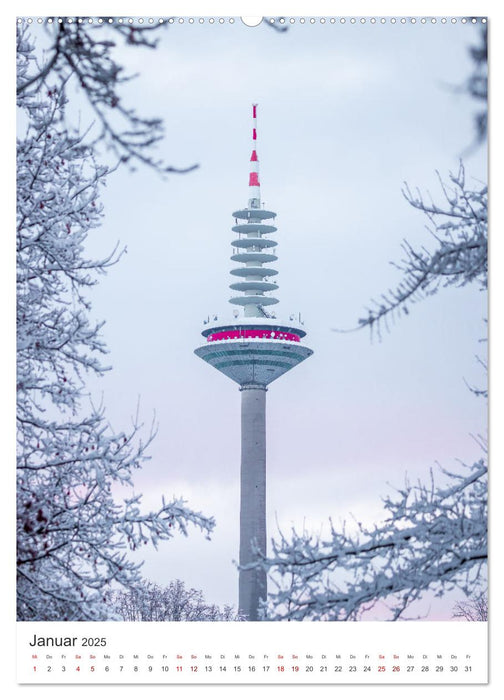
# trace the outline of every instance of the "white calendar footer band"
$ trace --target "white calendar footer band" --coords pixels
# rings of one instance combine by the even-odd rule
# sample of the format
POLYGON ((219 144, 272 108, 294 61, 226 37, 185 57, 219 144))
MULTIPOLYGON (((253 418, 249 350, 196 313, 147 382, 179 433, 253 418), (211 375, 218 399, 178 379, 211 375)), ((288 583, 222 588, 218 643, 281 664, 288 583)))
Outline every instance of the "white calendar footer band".
POLYGON ((393 683, 480 684, 488 682, 487 653, 488 628, 486 622, 413 622, 233 622, 92 622, 17 622, 17 679, 20 684, 102 683, 269 683, 393 683))

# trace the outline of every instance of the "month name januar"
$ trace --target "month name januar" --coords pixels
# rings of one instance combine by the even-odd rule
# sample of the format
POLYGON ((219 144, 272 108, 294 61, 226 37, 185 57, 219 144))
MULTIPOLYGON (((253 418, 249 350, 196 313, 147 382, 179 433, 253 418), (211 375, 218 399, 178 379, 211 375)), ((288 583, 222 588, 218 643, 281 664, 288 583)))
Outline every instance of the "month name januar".
POLYGON ((78 637, 39 637, 36 635, 33 636, 33 641, 29 642, 29 646, 50 647, 65 647, 74 646, 78 637))

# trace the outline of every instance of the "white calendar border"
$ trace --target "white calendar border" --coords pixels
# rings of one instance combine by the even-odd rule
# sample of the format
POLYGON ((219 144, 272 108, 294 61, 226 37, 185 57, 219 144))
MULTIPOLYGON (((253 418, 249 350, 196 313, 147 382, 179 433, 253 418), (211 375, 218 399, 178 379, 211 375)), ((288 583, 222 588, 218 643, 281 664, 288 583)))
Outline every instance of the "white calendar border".
MULTIPOLYGON (((206 4, 201 1, 173 2, 168 5, 158 2, 136 3, 127 0, 119 3, 72 3, 72 14, 96 14, 124 12, 128 14, 162 16, 169 10, 170 14, 191 15, 300 15, 304 14, 329 15, 337 11, 338 15, 370 16, 379 11, 384 16, 412 14, 418 16, 429 15, 462 16, 476 12, 490 17, 492 65, 497 75, 497 66, 504 65, 502 26, 502 9, 489 2, 414 2, 349 2, 345 0, 336 4, 314 0, 310 4, 293 0, 289 2, 225 2, 206 4)), ((68 696, 69 686, 17 686, 15 680, 15 582, 10 565, 7 584, 3 586, 2 635, 0 649, 3 671, 2 685, 8 693, 8 697, 23 698, 35 695, 41 699, 68 696)), ((48 7, 32 0, 26 0, 4 11, 1 47, 3 61, 5 94, 14 95, 14 75, 11 69, 14 43, 12 30, 15 15, 36 16, 51 14, 69 14, 69 2, 54 2, 48 7)), ((497 631, 502 610, 498 595, 491 595, 491 622, 489 626, 490 646, 490 684, 486 686, 442 686, 443 697, 452 692, 458 697, 475 697, 475 693, 490 692, 492 696, 502 689, 502 661, 498 655, 497 631)), ((1 407, 2 445, 9 445, 8 452, 13 457, 13 388, 12 373, 14 352, 13 343, 9 342, 3 354, 2 386, 7 388, 1 407)), ((503 152, 501 136, 492 124, 502 123, 502 96, 491 91, 491 152, 503 152)), ((8 498, 2 513, 6 519, 4 555, 9 562, 14 562, 14 498, 8 498)), ((2 311, 6 310, 11 334, 14 307, 12 279, 8 271, 2 278, 2 311)), ((9 134, 8 153, 12 158, 15 130, 13 109, 2 116, 2 133, 9 134)), ((237 687, 231 686, 204 687, 205 698, 236 697, 237 687)), ((306 689, 301 686, 275 687, 279 697, 306 697, 306 689)), ((373 687, 373 696, 379 699, 398 693, 404 694, 404 687, 373 687)), ((496 326, 491 333, 490 350, 495 358, 502 354, 495 351, 502 343, 502 329, 496 326)), ((491 427, 496 426, 503 409, 500 398, 491 401, 491 427)), ((493 308, 497 308, 497 300, 504 298, 498 279, 495 275, 492 279, 491 296, 493 308)), ((3 190, 10 205, 14 202, 14 178, 11 170, 3 190)), ((503 493, 501 469, 491 476, 491 493, 503 493)), ((500 389, 503 385, 500 366, 494 363, 491 372, 492 387, 500 389)), ((492 240, 492 260, 502 260, 502 242, 496 234, 492 240)), ((502 445, 491 441, 491 463, 498 464, 502 455, 502 445)), ((333 685, 313 688, 317 697, 334 697, 335 690, 333 685)), ((195 697, 195 686, 177 686, 177 698, 195 697)), ((492 582, 496 584, 501 578, 500 564, 496 556, 490 569, 492 582)), ((492 228, 496 231, 503 231, 502 212, 492 211, 492 228)), ((119 686, 122 697, 138 697, 138 686, 119 686)), ((150 686, 148 692, 154 697, 166 697, 166 686, 150 686)), ((490 160, 493 188, 497 192, 502 179, 490 160)), ((72 696, 80 697, 89 693, 89 686, 71 686, 72 696)), ((258 694, 255 686, 240 686, 240 698, 258 694)), ((354 697, 362 691, 362 686, 345 686, 345 697, 354 697)), ((425 686, 408 686, 408 696, 425 695, 425 686)), ((2 247, 2 273, 12 259, 5 255, 2 247)), ((492 532, 498 532, 492 508, 492 532)), ((8 219, 14 222, 13 207, 9 206, 8 219)), ((430 622, 417 622, 427 630, 430 622)), ((497 79, 491 85, 497 93, 497 79)), ((491 431, 491 435, 498 436, 499 430, 491 431)), ((13 458, 4 463, 13 463, 13 458)), ((494 506, 497 500, 491 497, 494 506)))

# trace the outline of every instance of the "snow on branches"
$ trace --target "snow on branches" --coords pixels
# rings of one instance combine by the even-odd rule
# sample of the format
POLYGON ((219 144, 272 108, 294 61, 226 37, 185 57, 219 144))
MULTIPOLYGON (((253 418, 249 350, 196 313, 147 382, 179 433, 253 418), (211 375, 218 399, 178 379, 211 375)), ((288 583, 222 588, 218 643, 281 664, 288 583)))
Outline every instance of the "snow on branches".
POLYGON ((488 272, 487 254, 488 242, 488 225, 487 212, 488 194, 486 186, 470 190, 466 185, 464 168, 461 163, 457 174, 450 173, 450 186, 445 185, 439 177, 446 204, 440 206, 431 201, 427 201, 418 190, 414 195, 406 184, 403 195, 411 205, 426 214, 430 223, 430 230, 436 242, 436 247, 432 253, 425 248, 416 251, 407 241, 403 243, 404 258, 396 267, 404 274, 397 287, 381 295, 380 300, 373 300, 373 306, 367 309, 367 317, 359 319, 359 327, 368 326, 379 330, 382 323, 400 313, 408 314, 410 305, 428 295, 435 294, 441 286, 456 285, 460 286, 477 281, 482 289, 486 289, 488 272))
MULTIPOLYGON (((428 591, 440 596, 457 586, 468 596, 474 595, 482 586, 487 559, 487 479, 486 446, 481 440, 483 458, 468 468, 470 472, 462 475, 447 473, 450 485, 443 489, 421 485, 400 490, 398 500, 387 498, 383 504, 390 515, 384 522, 369 529, 359 524, 357 534, 350 533, 344 527, 339 531, 331 524, 331 538, 326 540, 293 530, 289 538, 280 534, 280 541, 273 543, 273 555, 269 558, 258 552, 256 566, 264 567, 277 588, 264 604, 263 613, 267 619, 354 620, 373 609, 380 618, 399 619, 409 605, 428 591)), ((464 170, 461 164, 458 174, 451 176, 452 188, 442 186, 447 204, 440 206, 406 190, 405 195, 411 205, 425 213, 432 223, 438 249, 431 253, 426 250, 417 251, 405 243, 406 258, 402 263, 403 279, 395 291, 389 291, 360 322, 360 326, 380 327, 380 323, 424 295, 433 293, 442 285, 476 282, 483 291, 487 286, 487 187, 472 191, 466 188, 464 170)), ((486 396, 486 391, 470 388, 475 395, 486 396)))
POLYGON ((277 591, 271 593, 263 610, 264 617, 270 620, 356 620, 379 603, 376 613, 383 619, 385 609, 388 619, 397 620, 409 605, 427 590, 439 595, 458 586, 468 597, 478 589, 487 559, 487 465, 483 459, 470 466, 464 475, 447 474, 450 480, 449 486, 441 489, 421 484, 414 487, 407 485, 396 499, 386 498, 383 505, 390 515, 381 523, 369 529, 358 523, 356 534, 348 533, 344 525, 339 531, 331 524, 330 538, 326 540, 293 530, 289 539, 282 536, 279 542, 273 542, 273 555, 266 557, 257 552, 258 564, 268 571, 277 591))
MULTIPOLYGON (((62 121, 66 101, 61 91, 45 82, 43 91, 33 85, 17 94, 21 122, 27 124, 25 134, 17 143, 17 521, 18 618, 24 620, 74 620, 103 619, 108 614, 104 594, 112 582, 128 586, 139 578, 139 566, 129 561, 126 552, 143 544, 171 538, 176 530, 186 534, 191 523, 207 534, 213 529, 213 520, 187 508, 182 500, 164 501, 156 512, 142 514, 138 495, 117 504, 113 492, 115 485, 132 486, 132 472, 143 464, 154 430, 142 441, 138 418, 128 432, 113 432, 107 424, 102 408, 92 406, 85 388, 86 372, 101 374, 107 369, 99 359, 107 351, 100 334, 101 324, 91 322, 86 291, 120 256, 117 250, 101 261, 88 258, 85 253, 86 236, 101 223, 102 212, 98 194, 109 170, 96 164, 90 147, 85 145, 79 133, 69 133, 62 121)), ((33 57, 33 49, 22 32, 18 36, 18 80, 22 85, 33 57)))
POLYGON ((122 620, 131 622, 140 621, 182 621, 186 622, 197 621, 242 621, 243 619, 232 606, 224 605, 222 609, 218 605, 206 603, 202 590, 187 589, 182 581, 178 580, 172 581, 165 587, 143 579, 134 587, 127 591, 120 591, 112 592, 110 596, 110 603, 112 608, 122 620))
POLYGON ((126 106, 120 92, 120 87, 135 77, 125 75, 123 67, 117 63, 114 54, 117 50, 116 38, 121 37, 126 46, 154 49, 158 42, 152 35, 168 27, 165 23, 153 25, 144 25, 137 21, 125 26, 113 21, 109 18, 68 17, 64 18, 47 18, 45 29, 51 40, 45 61, 41 66, 33 57, 18 74, 17 87, 18 96, 28 95, 34 90, 41 91, 50 79, 54 81, 59 92, 63 93, 69 83, 74 84, 84 97, 91 110, 99 131, 93 142, 94 147, 102 139, 122 162, 131 164, 140 163, 153 168, 161 173, 184 173, 196 169, 197 165, 182 168, 166 165, 162 159, 154 156, 153 147, 157 146, 164 137, 164 127, 161 119, 141 117, 133 108, 126 106))
MULTIPOLYGON (((395 500, 388 498, 383 502, 389 517, 369 529, 357 522, 357 532, 349 532, 345 526, 337 530, 332 523, 330 537, 326 539, 294 530, 287 536, 281 533, 279 541, 272 541, 273 554, 269 557, 255 549, 256 561, 245 568, 264 567, 275 589, 263 603, 262 616, 270 620, 359 620, 366 612, 380 619, 397 620, 403 616, 408 606, 427 592, 439 596, 457 587, 472 601, 485 589, 487 557, 487 475, 486 444, 480 439, 483 457, 460 474, 444 472, 448 479, 448 486, 441 488, 431 485, 406 486, 395 500)), ((449 187, 440 179, 444 200, 442 206, 428 200, 418 191, 413 194, 407 185, 403 194, 411 206, 423 212, 429 219, 429 229, 435 240, 434 250, 414 249, 407 241, 403 245, 405 256, 397 268, 403 273, 399 284, 384 294, 367 309, 367 317, 359 319, 357 328, 367 327, 380 333, 381 326, 402 313, 408 313, 412 303, 449 285, 463 286, 475 282, 481 291, 486 291, 488 279, 488 250, 487 187, 468 188, 462 163, 458 172, 450 175, 449 187)), ((468 387, 475 395, 487 397, 487 390, 468 387)))

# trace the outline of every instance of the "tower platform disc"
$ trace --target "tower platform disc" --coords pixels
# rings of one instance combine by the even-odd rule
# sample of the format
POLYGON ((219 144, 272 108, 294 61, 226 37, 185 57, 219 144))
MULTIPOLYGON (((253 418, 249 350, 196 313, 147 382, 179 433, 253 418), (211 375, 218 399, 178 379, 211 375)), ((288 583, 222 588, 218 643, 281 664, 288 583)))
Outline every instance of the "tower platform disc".
POLYGON ((255 384, 266 386, 282 375, 313 354, 312 350, 297 342, 283 342, 265 339, 252 342, 246 340, 211 342, 196 348, 194 352, 199 357, 204 360, 240 385, 249 384, 255 384))

